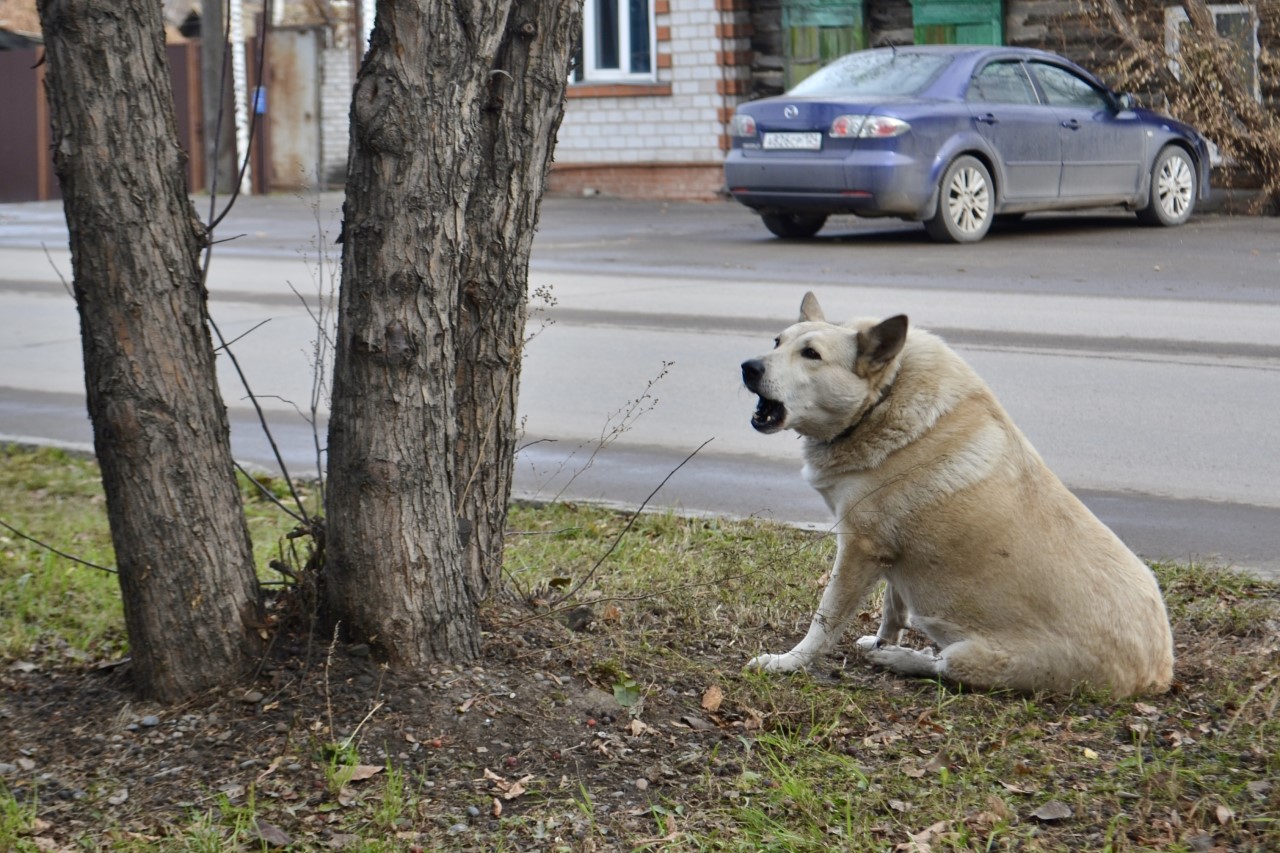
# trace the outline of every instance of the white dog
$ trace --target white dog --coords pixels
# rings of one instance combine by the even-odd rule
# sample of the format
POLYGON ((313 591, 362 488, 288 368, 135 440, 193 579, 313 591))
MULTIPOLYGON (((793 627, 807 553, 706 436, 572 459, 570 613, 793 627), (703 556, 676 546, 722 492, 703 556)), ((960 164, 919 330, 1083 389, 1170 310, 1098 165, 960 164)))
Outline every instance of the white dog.
POLYGON ((831 651, 863 600, 881 578, 887 581, 879 633, 857 641, 869 661, 904 675, 934 677, 980 689, 1069 692, 1078 687, 1105 689, 1117 696, 1166 690, 1172 675, 1174 645, 1161 593, 1149 568, 1061 484, 973 370, 936 336, 908 327, 907 317, 828 324, 811 292, 801 305, 801 321, 781 333, 772 352, 741 364, 745 385, 760 398, 751 424, 763 434, 791 428, 804 437, 805 477, 835 513, 839 547, 830 579, 806 636, 787 653, 756 656, 748 665, 770 671, 795 671, 831 651), (901 631, 910 624, 940 648, 938 655, 899 646, 901 631))

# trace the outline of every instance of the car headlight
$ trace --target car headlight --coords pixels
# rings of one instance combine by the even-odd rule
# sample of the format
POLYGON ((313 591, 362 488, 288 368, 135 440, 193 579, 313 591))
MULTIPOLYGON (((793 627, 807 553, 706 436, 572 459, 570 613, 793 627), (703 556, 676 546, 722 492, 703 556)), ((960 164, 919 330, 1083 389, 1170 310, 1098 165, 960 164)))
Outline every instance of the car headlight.
POLYGON ((885 116, 848 114, 839 116, 832 122, 829 135, 834 138, 887 138, 899 136, 910 131, 910 124, 900 119, 885 116))

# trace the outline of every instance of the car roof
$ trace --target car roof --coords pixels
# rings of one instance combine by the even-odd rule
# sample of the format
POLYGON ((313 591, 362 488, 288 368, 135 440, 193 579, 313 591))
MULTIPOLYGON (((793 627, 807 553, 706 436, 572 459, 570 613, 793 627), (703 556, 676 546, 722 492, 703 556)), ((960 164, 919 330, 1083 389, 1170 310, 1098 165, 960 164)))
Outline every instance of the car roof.
POLYGON ((917 45, 884 46, 858 52, 881 53, 906 52, 913 53, 934 53, 950 55, 976 54, 981 55, 992 54, 1029 57, 1063 59, 1060 55, 1039 49, 1013 46, 981 44, 919 44, 917 45))
POLYGON ((950 44, 932 45, 909 45, 881 47, 858 51, 853 53, 888 55, 892 53, 941 55, 952 58, 951 70, 938 76, 919 93, 922 97, 941 97, 952 98, 963 97, 963 92, 969 77, 979 65, 994 59, 1042 60, 1079 71, 1099 85, 1104 85, 1095 75, 1063 56, 1042 49, 1000 45, 950 44))

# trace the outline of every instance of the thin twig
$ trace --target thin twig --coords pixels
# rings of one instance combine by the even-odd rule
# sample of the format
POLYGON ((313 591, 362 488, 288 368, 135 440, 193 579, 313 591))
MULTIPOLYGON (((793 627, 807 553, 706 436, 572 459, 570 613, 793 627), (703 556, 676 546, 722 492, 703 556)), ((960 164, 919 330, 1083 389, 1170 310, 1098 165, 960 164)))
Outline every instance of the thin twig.
POLYGON ((559 598, 557 602, 563 602, 569 599, 589 581, 618 546, 625 535, 629 532, 644 509, 653 498, 669 480, 708 444, 715 439, 707 439, 673 468, 649 494, 636 510, 632 513, 622 531, 616 536, 606 551, 586 575, 573 587, 559 598))
POLYGON ((52 257, 45 243, 41 242, 41 247, 51 267, 57 275, 64 288, 68 295, 74 299, 74 293, 71 286, 63 275, 61 271, 52 257))
POLYGON ((258 329, 270 322, 272 318, 269 318, 258 323, 235 338, 222 344, 214 349, 215 353, 231 346, 251 334, 258 329))
POLYGON ((4 528, 16 536, 56 555, 85 566, 112 574, 117 574, 117 570, 91 562, 62 551, 15 528, 2 520, 0 520, 0 527, 4 528))
POLYGON ((296 513, 291 510, 270 491, 264 484, 259 481, 238 462, 233 462, 235 468, 247 477, 259 490, 263 496, 273 503, 283 512, 302 524, 308 524, 309 520, 303 516, 296 513))

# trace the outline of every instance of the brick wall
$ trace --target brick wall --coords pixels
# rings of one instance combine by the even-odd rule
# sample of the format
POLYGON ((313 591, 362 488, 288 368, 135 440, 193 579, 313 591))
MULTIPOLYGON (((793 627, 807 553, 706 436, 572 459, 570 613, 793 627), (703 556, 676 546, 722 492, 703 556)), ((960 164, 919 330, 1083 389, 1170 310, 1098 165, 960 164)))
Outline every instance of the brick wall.
POLYGON ((646 83, 597 85, 587 81, 570 85, 566 113, 560 129, 548 187, 551 192, 596 192, 632 197, 712 198, 722 189, 722 164, 728 140, 724 130, 735 105, 745 98, 750 88, 751 30, 748 0, 656 0, 656 81, 646 83))
POLYGON ((321 74, 320 99, 321 126, 319 177, 322 189, 341 187, 345 181, 349 136, 349 112, 355 79, 354 68, 355 62, 351 37, 346 26, 330 29, 331 35, 321 52, 320 61, 321 74))

